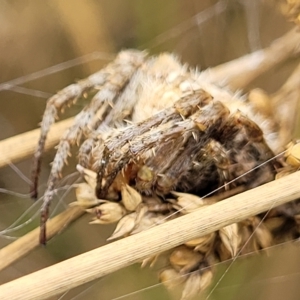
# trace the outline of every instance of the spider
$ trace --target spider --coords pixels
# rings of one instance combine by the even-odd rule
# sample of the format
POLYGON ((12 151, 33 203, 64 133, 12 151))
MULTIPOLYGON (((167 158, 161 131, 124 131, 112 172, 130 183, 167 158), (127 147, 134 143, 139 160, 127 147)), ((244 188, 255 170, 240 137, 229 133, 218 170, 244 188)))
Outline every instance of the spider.
MULTIPOLYGON (((41 135, 33 162, 31 195, 36 197, 42 155, 47 134, 59 111, 88 94, 94 95, 74 120, 74 124, 62 135, 53 162, 41 211, 40 243, 46 244, 46 224, 52 199, 63 168, 67 161, 72 146, 79 144, 77 171, 82 174, 87 183, 80 183, 76 191, 77 204, 95 216, 91 223, 102 224, 118 222, 115 231, 109 239, 114 239, 133 234, 165 221, 218 201, 231 195, 273 180, 285 163, 282 159, 273 159, 284 147, 286 140, 282 135, 280 124, 283 119, 275 115, 267 98, 251 94, 247 97, 239 92, 233 92, 223 83, 226 78, 214 77, 210 70, 202 72, 182 64, 175 55, 166 53, 156 56, 149 56, 145 51, 127 50, 119 53, 113 61, 97 73, 65 88, 48 100, 41 125, 41 135), (215 191, 215 196, 202 198, 215 191)), ((291 238, 299 236, 294 206, 282 207, 269 214, 274 220, 262 222, 261 216, 255 216, 240 223, 230 225, 204 237, 189 241, 172 251, 169 256, 169 264, 160 274, 161 282, 184 282, 183 299, 197 294, 210 284, 214 262, 228 260, 238 254, 269 247, 285 226, 285 219, 292 220, 293 229, 288 232, 291 238), (252 242, 243 248, 251 236, 252 242)), ((298 167, 299 156, 298 146, 287 152, 293 166, 285 171, 292 172, 298 167)), ((155 263, 157 257, 151 257, 142 263, 155 263)), ((297 32, 291 42, 298 44, 297 32)))
MULTIPOLYGON (((128 174, 122 180, 144 195, 154 195, 164 198, 173 190, 201 195, 226 183, 273 157, 281 146, 277 134, 278 124, 272 119, 260 114, 246 98, 210 82, 209 72, 200 72, 180 63, 174 55, 162 54, 156 57, 149 57, 146 52, 127 50, 119 53, 114 61, 98 72, 81 81, 65 88, 48 100, 41 126, 41 135, 35 155, 32 175, 34 183, 31 190, 32 197, 36 197, 41 158, 48 131, 58 112, 92 90, 97 90, 96 94, 76 117, 73 125, 63 135, 57 149, 52 166, 41 210, 41 229, 40 242, 44 244, 46 240, 46 224, 49 208, 56 184, 72 147, 76 143, 81 144, 78 157, 78 165, 97 172, 96 194, 99 199, 108 199, 117 198, 120 190, 114 183, 119 173, 128 174)), ((250 188, 274 179, 276 164, 268 163, 236 181, 226 189, 243 184, 250 188)))

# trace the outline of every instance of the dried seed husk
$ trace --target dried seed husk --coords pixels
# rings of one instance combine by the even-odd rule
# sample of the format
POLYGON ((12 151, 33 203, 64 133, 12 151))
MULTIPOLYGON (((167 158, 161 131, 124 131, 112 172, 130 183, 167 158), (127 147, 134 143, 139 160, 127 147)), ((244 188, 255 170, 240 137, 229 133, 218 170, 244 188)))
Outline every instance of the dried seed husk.
POLYGON ((261 248, 267 248, 273 245, 273 239, 272 235, 265 225, 262 222, 260 225, 253 229, 255 230, 254 233, 257 241, 261 248))
POLYGON ((206 202, 201 198, 197 196, 187 193, 181 193, 173 191, 172 194, 177 197, 177 201, 170 201, 173 205, 174 208, 181 211, 182 213, 186 214, 194 211, 206 205, 206 202))
POLYGON ((224 244, 225 243, 219 242, 221 243, 218 243, 216 248, 215 250, 218 254, 218 256, 220 260, 220 261, 224 261, 232 258, 232 254, 230 252, 224 244))
POLYGON ((213 232, 209 234, 199 238, 191 240, 185 243, 186 246, 190 247, 194 247, 194 251, 199 251, 204 253, 209 251, 212 246, 213 243, 216 236, 216 232, 213 232))
POLYGON ((75 202, 70 203, 70 206, 80 206, 84 208, 87 208, 92 207, 96 205, 99 205, 100 203, 99 199, 96 198, 94 189, 88 184, 86 183, 80 183, 76 189, 75 192, 77 201, 75 202))
POLYGON ((100 205, 92 209, 86 210, 90 213, 93 213, 97 216, 94 220, 89 223, 91 224, 105 224, 114 223, 120 220, 126 213, 126 211, 123 206, 118 203, 111 202, 107 202, 105 203, 100 205))
POLYGON ((160 254, 156 254, 158 255, 151 256, 147 258, 142 261, 141 266, 143 269, 148 263, 151 269, 155 264, 156 263, 158 258, 160 254))
POLYGON ((91 170, 85 168, 78 164, 76 167, 79 173, 81 173, 86 181, 91 187, 91 188, 95 190, 97 182, 97 173, 91 170))
POLYGON ((226 226, 219 230, 219 235, 224 245, 230 253, 233 258, 237 255, 241 241, 241 237, 239 231, 239 227, 237 223, 233 223, 233 224, 226 226))
POLYGON ((113 233, 107 240, 111 240, 125 236, 129 235, 135 226, 136 222, 137 214, 138 213, 134 212, 133 213, 126 215, 119 221, 114 232, 113 233))
POLYGON ((285 153, 286 161, 287 163, 293 167, 298 168, 300 167, 300 143, 299 141, 295 141, 288 144, 287 148, 287 152, 285 153))
POLYGON ((142 201, 142 197, 139 192, 138 192, 127 184, 123 184, 121 188, 122 202, 127 210, 130 211, 134 211, 137 207, 142 201))
POLYGON ((167 268, 169 269, 166 269, 161 272, 160 271, 159 278, 160 282, 162 282, 165 287, 169 289, 173 289, 174 287, 179 285, 183 283, 186 279, 186 276, 180 275, 176 270, 172 268, 167 268))
POLYGON ((205 257, 201 253, 194 251, 191 249, 183 245, 180 246, 174 249, 169 258, 171 265, 182 274, 183 274, 195 269, 200 263, 203 259, 205 257))
POLYGON ((200 283, 201 287, 201 291, 205 290, 211 283, 213 278, 213 274, 212 270, 208 268, 208 269, 205 270, 201 272, 201 281, 200 283))
POLYGON ((139 219, 141 220, 137 222, 137 219, 136 222, 136 226, 131 233, 131 234, 135 234, 139 232, 143 231, 152 227, 163 223, 166 221, 166 217, 164 215, 155 213, 150 213, 148 212, 143 215, 143 218, 139 219))
POLYGON ((136 217, 135 224, 138 225, 144 217, 145 215, 148 211, 148 207, 146 205, 140 204, 136 209, 136 213, 137 213, 136 217))
POLYGON ((201 276, 199 272, 199 271, 195 272, 194 272, 189 275, 185 283, 184 288, 182 294, 181 300, 187 300, 197 295, 201 292, 201 276))

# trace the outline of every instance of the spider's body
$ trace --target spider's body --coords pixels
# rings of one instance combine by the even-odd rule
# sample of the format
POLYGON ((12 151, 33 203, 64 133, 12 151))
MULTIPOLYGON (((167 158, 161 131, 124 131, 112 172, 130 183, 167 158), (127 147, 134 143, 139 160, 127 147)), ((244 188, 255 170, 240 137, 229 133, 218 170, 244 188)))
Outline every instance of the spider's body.
MULTIPOLYGON (((233 93, 210 82, 209 73, 201 73, 180 64, 173 55, 165 54, 155 57, 147 58, 145 52, 125 51, 120 53, 114 61, 101 71, 83 80, 64 89, 48 101, 42 124, 42 132, 38 150, 35 155, 34 182, 36 183, 40 160, 45 139, 50 126, 54 121, 58 110, 63 108, 91 89, 100 89, 91 101, 77 116, 73 126, 63 135, 54 159, 42 210, 42 225, 48 219, 48 209, 56 182, 67 158, 72 144, 84 140, 79 151, 79 164, 98 173, 97 194, 100 198, 105 198, 110 187, 118 173, 130 163, 138 161, 139 169, 128 180, 143 194, 155 193, 163 197, 173 190, 203 194, 241 175, 272 157, 280 146, 276 137, 276 124, 258 113, 251 104, 237 94, 233 93), (144 179, 145 169, 148 177, 144 179), (124 119, 131 120, 129 124, 124 119)), ((246 184, 252 187, 270 180, 275 176, 272 164, 268 164, 233 184, 246 184)), ((36 194, 36 185, 32 194, 36 194)), ((42 242, 46 242, 43 235, 42 242)))
MULTIPOLYGON (((55 187, 72 145, 77 142, 81 143, 78 159, 79 169, 90 185, 84 184, 77 190, 77 197, 80 205, 86 208, 100 205, 90 210, 96 217, 94 223, 109 223, 119 221, 116 231, 111 238, 116 238, 141 231, 159 222, 164 222, 166 217, 177 211, 184 213, 191 211, 209 203, 195 196, 182 196, 181 192, 202 196, 217 189, 226 193, 237 187, 251 188, 274 179, 276 161, 268 162, 283 146, 278 136, 278 125, 272 117, 272 113, 260 111, 255 103, 216 84, 208 71, 202 73, 180 64, 173 55, 167 54, 148 58, 144 52, 132 51, 123 51, 107 67, 83 80, 64 89, 49 100, 43 117, 41 138, 36 152, 33 173, 33 195, 36 195, 37 178, 39 171, 40 160, 48 130, 55 118, 58 110, 63 108, 79 97, 93 89, 99 90, 88 104, 75 118, 74 125, 63 134, 54 159, 42 209, 40 242, 46 243, 46 225, 49 207, 55 187)), ((199 275, 189 275, 192 282, 196 276, 211 278, 211 272, 209 268, 202 272, 200 267, 211 265, 211 261, 227 259, 234 256, 259 222, 259 217, 254 217, 241 224, 234 224, 208 236, 189 242, 174 252, 170 257, 172 268, 161 275, 162 281, 167 280, 177 272, 185 274, 199 268, 199 275), (175 260, 177 255, 192 257, 188 264, 182 265, 175 260)), ((254 239, 251 250, 269 246, 272 240, 270 232, 262 224, 254 239)))

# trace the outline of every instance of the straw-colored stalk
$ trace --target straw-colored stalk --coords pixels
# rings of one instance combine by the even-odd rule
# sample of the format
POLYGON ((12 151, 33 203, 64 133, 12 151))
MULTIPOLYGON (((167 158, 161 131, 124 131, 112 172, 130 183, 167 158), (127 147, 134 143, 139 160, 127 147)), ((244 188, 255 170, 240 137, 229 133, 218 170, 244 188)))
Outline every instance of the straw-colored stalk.
POLYGON ((217 66, 211 69, 211 77, 213 82, 226 82, 233 90, 242 89, 248 85, 254 80, 264 73, 277 66, 288 59, 299 55, 300 47, 299 28, 296 27, 281 37, 272 42, 272 44, 268 47, 254 52, 237 59, 228 62, 217 66))

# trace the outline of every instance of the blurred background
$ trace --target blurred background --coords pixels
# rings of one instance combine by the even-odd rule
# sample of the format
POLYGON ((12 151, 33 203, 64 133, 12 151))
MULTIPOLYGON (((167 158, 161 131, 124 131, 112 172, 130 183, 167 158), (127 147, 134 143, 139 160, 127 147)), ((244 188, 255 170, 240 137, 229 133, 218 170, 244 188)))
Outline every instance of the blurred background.
MULTIPOLYGON (((293 27, 282 15, 276 1, 242 0, 155 0, 151 1, 131 0, 53 0, 49 1, 27 0, 0 1, 0 140, 37 128, 44 110, 47 98, 69 84, 96 71, 113 59, 114 55, 122 49, 129 48, 147 49, 152 55, 165 51, 176 53, 182 60, 199 69, 205 69, 236 58, 266 46, 293 27)), ((258 255, 250 255, 236 260, 210 299, 299 299, 300 262, 299 243, 295 242, 275 247, 258 255)), ((0 283, 6 282, 105 244, 108 236, 112 233, 114 226, 88 226, 89 216, 84 216, 65 231, 51 240, 45 248, 39 248, 0 273, 0 283)), ((0 248, 4 247, 14 239, 37 227, 40 201, 35 203, 28 197, 28 180, 31 158, 14 165, 0 169, 0 232, 13 224, 12 228, 29 220, 27 224, 5 236, 0 235, 0 248), (9 195, 6 191, 17 192, 21 195, 9 195)), ((157 299, 179 299, 178 290, 170 294, 162 285, 157 285, 157 270, 141 269, 139 265, 135 265, 70 291, 58 299, 157 299)), ((257 79, 248 88, 261 87, 271 94, 278 89, 299 62, 293 59, 257 79)), ((65 209, 70 201, 75 201, 73 188, 60 192, 52 209, 53 215, 65 209)), ((40 191, 44 189, 49 171, 49 166, 55 152, 51 150, 44 155, 40 191)), ((74 114, 82 109, 84 102, 79 102, 62 116, 64 118, 74 114)), ((78 178, 77 173, 62 180, 60 186, 72 185, 78 178)), ((216 279, 222 275, 230 263, 224 263, 216 268, 216 279)), ((74 164, 71 160, 65 174, 75 172, 74 164)))

